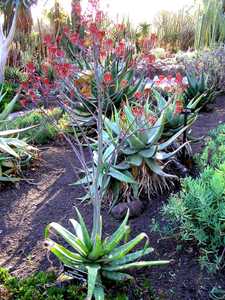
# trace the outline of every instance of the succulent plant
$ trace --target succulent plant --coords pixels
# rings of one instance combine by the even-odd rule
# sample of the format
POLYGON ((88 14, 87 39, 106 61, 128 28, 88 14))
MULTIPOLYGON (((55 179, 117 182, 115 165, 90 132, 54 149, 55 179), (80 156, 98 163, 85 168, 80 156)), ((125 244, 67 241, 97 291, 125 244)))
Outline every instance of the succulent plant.
POLYGON ((141 257, 155 251, 149 245, 148 237, 143 233, 141 233, 130 241, 121 244, 122 240, 126 237, 130 229, 128 224, 129 211, 124 220, 116 231, 110 236, 103 240, 101 235, 97 235, 96 240, 93 240, 78 209, 77 214, 79 222, 73 219, 70 220, 74 230, 75 234, 66 229, 58 223, 51 223, 46 227, 45 232, 46 244, 48 248, 63 264, 65 266, 70 269, 74 277, 87 279, 88 287, 87 299, 92 299, 93 295, 96 300, 103 300, 105 297, 103 282, 104 278, 116 281, 125 281, 134 279, 131 275, 123 272, 129 269, 157 266, 168 264, 170 260, 160 261, 138 261, 141 257), (65 240, 73 249, 69 250, 50 238, 50 231, 54 232, 65 240), (146 240, 144 247, 140 250, 132 251, 142 240, 146 240))
MULTIPOLYGON (((163 138, 164 129, 166 117, 166 111, 161 112, 161 116, 154 115, 147 104, 143 107, 136 106, 132 107, 128 103, 120 113, 115 109, 112 119, 105 118, 105 130, 103 135, 105 147, 103 157, 102 175, 99 181, 99 186, 104 187, 105 195, 110 195, 109 190, 112 194, 113 205, 116 203, 120 195, 123 200, 132 196, 137 197, 143 190, 149 195, 159 190, 161 191, 168 187, 167 180, 178 178, 175 175, 166 173, 163 169, 168 161, 175 157, 176 153, 186 144, 180 146, 174 151, 168 150, 171 145, 188 127, 182 128, 169 138, 163 138)), ((87 176, 76 182, 76 184, 91 184, 93 180, 93 174, 87 178, 87 176)), ((94 159, 97 161, 96 153, 94 153, 94 159)), ((86 198, 92 196, 89 194, 86 198)))

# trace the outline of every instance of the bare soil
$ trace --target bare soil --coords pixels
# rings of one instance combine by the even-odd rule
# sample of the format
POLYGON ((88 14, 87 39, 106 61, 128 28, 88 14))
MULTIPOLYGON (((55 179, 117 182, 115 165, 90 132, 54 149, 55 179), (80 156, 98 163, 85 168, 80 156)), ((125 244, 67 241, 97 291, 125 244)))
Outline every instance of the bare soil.
MULTIPOLYGON (((46 270, 53 267, 57 270, 61 267, 52 255, 48 256, 43 246, 44 229, 46 225, 53 221, 58 222, 65 226, 69 226, 68 219, 75 217, 74 206, 79 208, 90 228, 92 224, 92 208, 90 204, 81 203, 76 199, 82 195, 82 188, 69 185, 76 180, 76 173, 75 168, 78 164, 72 151, 65 145, 54 144, 41 150, 41 159, 37 166, 25 174, 29 181, 22 181, 15 186, 4 187, 0 192, 0 265, 9 268, 13 274, 23 277, 37 271, 46 270)), ((220 286, 225 289, 225 274, 220 273, 213 275, 201 270, 198 261, 198 252, 193 244, 183 244, 175 239, 166 239, 150 231, 150 226, 153 218, 163 224, 160 213, 162 206, 168 198, 168 194, 151 198, 144 212, 140 217, 131 220, 132 236, 143 231, 149 235, 151 245, 155 248, 155 252, 148 257, 152 259, 174 259, 173 263, 165 267, 137 271, 135 274, 152 285, 160 299, 171 300, 210 300, 209 293, 214 286, 220 286)), ((201 114, 193 127, 193 135, 199 137, 205 137, 209 131, 225 121, 225 97, 218 97, 213 112, 201 114)), ((120 223, 109 215, 107 207, 103 207, 104 232, 109 235, 120 223)), ((193 146, 195 152, 200 150, 203 144, 203 138, 200 143, 193 146)), ((139 299, 152 299, 148 294, 139 299)))

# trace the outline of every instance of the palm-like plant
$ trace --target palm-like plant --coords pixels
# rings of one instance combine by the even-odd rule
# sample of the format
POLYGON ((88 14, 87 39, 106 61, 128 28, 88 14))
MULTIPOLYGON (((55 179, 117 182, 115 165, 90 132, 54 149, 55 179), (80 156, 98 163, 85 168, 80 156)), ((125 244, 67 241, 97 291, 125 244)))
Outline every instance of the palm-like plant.
POLYGON ((127 243, 121 244, 122 240, 126 237, 130 229, 128 222, 129 213, 127 213, 126 217, 119 227, 110 237, 103 240, 101 235, 102 227, 99 235, 96 236, 94 241, 90 235, 83 219, 78 210, 76 210, 79 222, 73 219, 69 220, 72 224, 75 234, 69 231, 59 224, 57 223, 52 223, 47 226, 45 230, 46 245, 52 253, 57 256, 60 261, 66 266, 73 270, 73 275, 75 274, 79 277, 83 276, 84 278, 88 279, 88 288, 87 299, 92 300, 93 294, 96 300, 104 300, 104 289, 103 282, 104 278, 119 281, 124 281, 134 279, 131 275, 123 272, 132 268, 138 268, 149 267, 168 264, 169 260, 161 261, 138 261, 141 257, 154 251, 154 249, 150 247, 146 234, 141 233, 127 243), (73 251, 71 251, 49 238, 51 229, 55 232, 67 242, 72 247, 73 251), (132 251, 144 238, 146 241, 144 246, 141 250, 132 252, 132 251))

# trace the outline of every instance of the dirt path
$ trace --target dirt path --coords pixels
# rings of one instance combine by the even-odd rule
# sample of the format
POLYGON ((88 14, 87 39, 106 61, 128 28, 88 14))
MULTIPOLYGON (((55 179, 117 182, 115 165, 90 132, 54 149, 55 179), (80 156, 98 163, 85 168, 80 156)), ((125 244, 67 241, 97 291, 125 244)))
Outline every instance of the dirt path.
MULTIPOLYGON (((81 195, 82 190, 68 185, 76 179, 74 168, 77 164, 71 151, 63 146, 52 146, 42 152, 42 160, 38 169, 30 171, 27 175, 32 181, 32 185, 26 182, 19 183, 16 188, 8 187, 0 192, 0 265, 10 268, 16 275, 24 276, 38 270, 45 270, 52 264, 47 260, 46 252, 43 248, 43 232, 46 225, 54 220, 68 227, 68 219, 74 216, 74 205, 78 206, 91 228, 92 220, 92 210, 90 205, 84 205, 75 199, 81 195)), ((131 220, 133 235, 145 231, 151 238, 151 243, 156 250, 149 258, 156 259, 175 259, 175 263, 165 268, 136 272, 152 282, 153 287, 167 300, 207 300, 209 290, 218 283, 225 288, 223 273, 216 277, 200 271, 195 250, 191 244, 184 247, 177 254, 177 242, 173 240, 162 240, 157 234, 149 232, 152 218, 159 218, 159 214, 162 204, 166 200, 168 195, 163 195, 152 200, 141 217, 131 220)), ((217 99, 214 113, 202 113, 193 127, 194 134, 199 137, 207 135, 209 130, 216 127, 220 123, 225 122, 225 98, 221 97, 217 99)), ((119 223, 109 216, 106 208, 103 209, 104 231, 108 235, 119 223)), ((202 145, 194 145, 194 151, 198 151, 202 145)), ((58 267, 58 263, 51 256, 54 266, 58 267)))

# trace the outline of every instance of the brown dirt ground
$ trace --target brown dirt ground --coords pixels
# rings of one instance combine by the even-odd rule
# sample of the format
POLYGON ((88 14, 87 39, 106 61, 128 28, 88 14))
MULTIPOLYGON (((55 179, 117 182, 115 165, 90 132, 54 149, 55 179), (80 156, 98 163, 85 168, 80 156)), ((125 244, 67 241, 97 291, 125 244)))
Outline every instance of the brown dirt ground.
MULTIPOLYGON (((90 228, 92 221, 92 210, 91 205, 81 204, 76 198, 82 195, 82 189, 68 185, 76 180, 76 173, 74 169, 77 163, 71 150, 64 145, 51 145, 41 151, 42 159, 33 169, 26 173, 26 177, 32 180, 32 184, 22 181, 15 186, 8 186, 0 191, 0 265, 9 268, 16 275, 25 276, 34 272, 47 269, 52 265, 58 269, 58 262, 51 256, 47 259, 46 251, 43 247, 43 234, 45 226, 54 220, 68 227, 68 219, 75 216, 74 206, 78 206, 90 228)), ((209 291, 215 286, 225 287, 224 279, 225 274, 210 275, 204 271, 201 271, 197 260, 197 252, 192 244, 187 244, 179 251, 177 251, 178 241, 170 239, 161 239, 158 234, 149 232, 152 217, 162 223, 159 212, 168 195, 164 195, 151 200, 142 215, 138 218, 131 220, 132 235, 145 231, 150 236, 150 242, 156 251, 149 258, 156 259, 175 259, 174 263, 166 267, 149 270, 136 271, 136 274, 144 278, 151 283, 157 294, 160 295, 160 299, 173 300, 209 300, 209 291)), ((193 127, 193 134, 198 137, 206 136, 209 130, 221 123, 225 122, 225 97, 217 97, 214 113, 202 113, 193 127)), ((103 208, 104 232, 109 235, 120 223, 114 220, 107 212, 107 208, 103 208)), ((194 152, 199 151, 203 143, 203 138, 198 145, 194 145, 194 152)))

